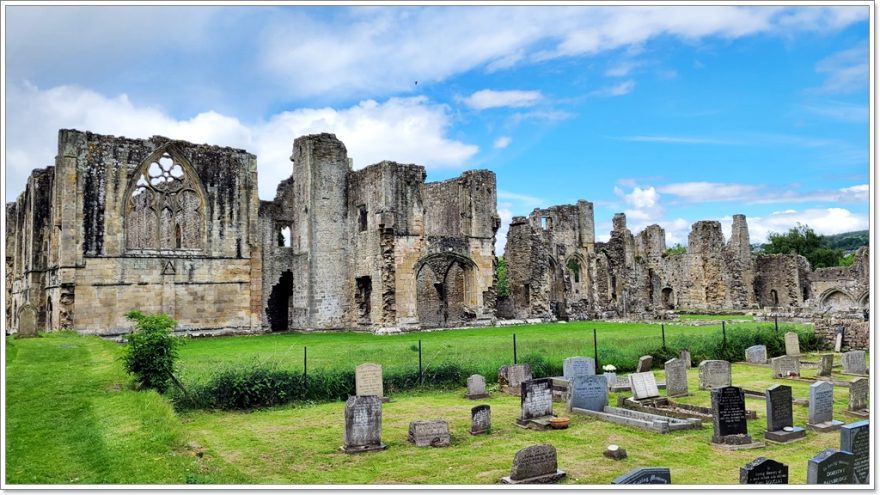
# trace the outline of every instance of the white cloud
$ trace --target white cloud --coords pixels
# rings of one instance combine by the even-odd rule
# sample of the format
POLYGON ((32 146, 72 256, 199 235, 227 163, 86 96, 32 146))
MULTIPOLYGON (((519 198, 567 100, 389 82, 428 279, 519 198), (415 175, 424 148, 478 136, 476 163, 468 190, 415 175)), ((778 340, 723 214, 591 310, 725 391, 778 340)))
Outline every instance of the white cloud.
POLYGON ((735 201, 753 197, 760 192, 763 186, 759 185, 707 182, 687 182, 683 183, 674 183, 658 187, 660 192, 678 197, 686 201, 695 202, 720 201, 735 201))
MULTIPOLYGON (((858 214, 844 208, 810 208, 812 209, 798 210, 791 209, 773 212, 765 217, 747 217, 751 243, 765 243, 771 232, 783 233, 799 224, 810 226, 817 234, 830 235, 857 230, 868 229, 869 224, 867 215, 858 214)), ((726 219, 728 224, 732 220, 726 219)))
POLYGON ((507 147, 511 144, 512 140, 509 136, 502 136, 494 140, 493 145, 494 149, 503 149, 507 147))
POLYGON ((628 80, 614 85, 600 88, 589 93, 591 96, 606 97, 621 96, 630 93, 635 87, 635 80, 628 80))
POLYGON ((715 202, 738 202, 749 204, 796 203, 805 202, 868 203, 869 184, 864 184, 829 190, 799 191, 796 186, 774 186, 763 184, 724 183, 710 182, 686 182, 663 185, 658 187, 659 192, 673 196, 683 201, 692 203, 715 202))
POLYGON ((57 131, 61 128, 77 128, 94 132, 140 138, 159 135, 196 142, 243 148, 258 156, 259 190, 264 199, 272 199, 278 182, 290 175, 292 168, 289 158, 294 138, 308 133, 331 132, 344 142, 357 168, 386 159, 407 163, 411 162, 433 168, 461 166, 478 152, 478 146, 447 138, 446 133, 450 124, 449 109, 443 105, 432 104, 425 97, 393 98, 381 103, 369 99, 346 109, 322 108, 303 108, 277 114, 262 122, 247 125, 237 119, 214 112, 205 112, 188 119, 178 120, 157 109, 135 105, 124 95, 110 98, 83 88, 64 86, 43 90, 29 84, 22 86, 11 84, 7 86, 8 115, 15 119, 15 125, 7 128, 7 194, 11 199, 22 190, 31 169, 52 164, 57 148, 57 131))
POLYGON ((816 65, 816 71, 827 76, 821 87, 812 89, 817 92, 830 93, 849 93, 857 91, 868 92, 868 65, 869 61, 868 50, 868 43, 865 41, 851 48, 837 52, 819 61, 816 65))
POLYGON ((615 195, 621 198, 627 206, 624 210, 627 220, 627 227, 631 232, 636 233, 649 225, 661 222, 665 214, 665 210, 660 203, 660 195, 656 189, 652 186, 646 188, 642 188, 637 186, 633 187, 631 191, 627 193, 619 187, 615 186, 613 190, 615 195))
POLYGON ((497 193, 498 202, 497 209, 500 219, 500 226, 496 236, 496 255, 501 255, 504 251, 506 245, 507 235, 512 217, 521 215, 524 216, 528 215, 533 209, 541 207, 547 203, 544 199, 529 195, 512 192, 499 189, 497 193))
POLYGON ((807 111, 817 115, 844 122, 864 123, 868 121, 869 111, 867 104, 857 104, 835 101, 824 101, 803 105, 802 108, 807 111))
POLYGON ((533 110, 535 111, 523 112, 518 112, 511 115, 510 120, 511 124, 515 125, 525 121, 535 121, 558 122, 569 119, 575 116, 575 114, 566 111, 554 110, 533 110))
POLYGON ((537 103, 543 97, 539 91, 532 91, 514 90, 500 91, 485 89, 475 92, 463 100, 466 105, 472 108, 479 110, 502 107, 512 107, 517 108, 531 106, 537 103))

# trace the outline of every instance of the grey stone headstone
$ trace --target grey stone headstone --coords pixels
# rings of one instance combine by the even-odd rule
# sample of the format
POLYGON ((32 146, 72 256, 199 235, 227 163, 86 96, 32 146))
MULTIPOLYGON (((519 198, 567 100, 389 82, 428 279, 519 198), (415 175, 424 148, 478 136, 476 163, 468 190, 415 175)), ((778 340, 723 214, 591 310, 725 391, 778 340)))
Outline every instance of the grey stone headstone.
POLYGON ((486 391, 486 386, 484 377, 478 374, 474 374, 467 378, 467 397, 473 399, 489 397, 489 395, 486 391))
POLYGON ((789 472, 788 466, 779 462, 763 457, 759 457, 740 468, 740 484, 788 484, 789 472))
POLYGON ((484 404, 476 406, 471 409, 471 416, 472 422, 470 432, 472 434, 476 434, 485 433, 489 431, 491 427, 491 411, 489 405, 484 404))
POLYGON ((798 377, 800 374, 800 363, 799 358, 788 356, 780 356, 770 359, 772 371, 774 378, 787 377, 792 373, 795 373, 798 377))
POLYGON ((850 381, 848 410, 853 411, 858 411, 866 409, 868 406, 869 384, 869 378, 857 378, 850 381))
POLYGON ((765 364, 767 361, 767 350, 766 346, 762 345, 756 345, 750 347, 746 349, 745 353, 746 361, 750 363, 757 364, 765 364))
POLYGON ((612 482, 612 484, 671 484, 671 474, 669 468, 655 467, 646 468, 640 467, 616 478, 612 482))
POLYGON ((512 391, 520 391, 520 385, 525 381, 532 380, 532 373, 529 364, 517 364, 505 366, 499 369, 499 374, 498 379, 500 385, 507 385, 512 391))
POLYGON ((668 397, 675 397, 689 395, 686 363, 682 360, 678 358, 669 359, 664 365, 666 385, 666 392, 668 397))
POLYGON ((563 362, 563 374, 564 378, 569 380, 575 376, 583 374, 586 375, 596 375, 595 364, 594 358, 576 356, 567 358, 563 362))
POLYGON ((826 449, 819 453, 808 461, 807 484, 851 484, 853 475, 853 454, 849 452, 839 451, 836 449, 826 449))
POLYGON ((776 384, 770 387, 765 391, 767 423, 767 432, 779 431, 786 427, 793 427, 792 394, 792 390, 790 386, 776 384))
POLYGON ((36 320, 36 312, 33 306, 29 305, 25 305, 19 310, 18 323, 18 337, 33 337, 37 335, 36 320))
POLYGON ((382 366, 375 363, 364 363, 356 367, 355 373, 356 383, 356 396, 373 396, 384 397, 383 389, 382 366))
POLYGON ((846 373, 859 374, 866 374, 867 369, 865 359, 865 352, 857 350, 858 351, 850 351, 842 354, 843 371, 846 373))
POLYGON ((808 424, 818 424, 828 422, 833 419, 833 386, 830 382, 820 381, 810 385, 809 389, 808 424))
POLYGON ((544 417, 553 415, 552 406, 552 379, 548 378, 528 380, 521 384, 521 420, 526 420, 544 417))
POLYGON ((384 447, 381 440, 382 406, 381 398, 377 396, 350 396, 346 402, 344 415, 345 421, 344 443, 343 448, 347 451, 370 450, 384 447))
POLYGON ((869 484, 870 450, 869 421, 864 420, 842 426, 840 432, 840 450, 853 453, 853 483, 860 484, 869 484))
POLYGON ((702 390, 730 386, 731 384, 731 369, 729 361, 719 360, 704 360, 699 365, 699 388, 702 390))
POLYGON ((636 371, 636 373, 641 373, 651 371, 653 364, 653 359, 651 355, 640 356, 636 371))
POLYGON ((445 420, 439 419, 427 420, 414 421, 409 424, 408 441, 415 444, 418 447, 447 447, 450 443, 450 437, 448 424, 445 420))
POLYGON ((838 332, 835 337, 835 349, 834 347, 835 352, 841 352, 842 348, 843 338, 843 334, 839 332, 838 332))
POLYGON ((547 477, 553 478, 559 476, 555 479, 548 479, 549 482, 557 481, 559 478, 564 477, 564 473, 558 470, 557 457, 556 449, 552 445, 546 444, 527 447, 517 452, 514 458, 510 476, 510 480, 518 481, 536 478, 547 477))
POLYGON ((787 332, 784 336, 786 355, 789 356, 799 357, 801 355, 799 345, 799 338, 797 333, 793 332, 787 332))
POLYGON ((832 372, 833 364, 833 354, 821 354, 820 357, 819 363, 817 371, 817 376, 831 376, 832 372))
POLYGON ((688 349, 684 348, 686 349, 681 349, 679 353, 679 357, 685 364, 687 368, 691 368, 692 366, 692 362, 691 355, 688 349))
POLYGON ((649 372, 634 373, 629 375, 629 381, 631 390, 634 398, 638 400, 655 397, 659 397, 659 390, 654 376, 652 372, 648 371, 649 372))
POLYGON ((713 441, 729 435, 747 435, 748 433, 744 393, 742 389, 738 387, 728 386, 713 389, 711 393, 714 433, 713 441))
POLYGON ((603 411, 604 407, 608 405, 608 388, 605 375, 578 375, 571 380, 569 386, 569 409, 573 408, 577 408, 595 411, 603 411))

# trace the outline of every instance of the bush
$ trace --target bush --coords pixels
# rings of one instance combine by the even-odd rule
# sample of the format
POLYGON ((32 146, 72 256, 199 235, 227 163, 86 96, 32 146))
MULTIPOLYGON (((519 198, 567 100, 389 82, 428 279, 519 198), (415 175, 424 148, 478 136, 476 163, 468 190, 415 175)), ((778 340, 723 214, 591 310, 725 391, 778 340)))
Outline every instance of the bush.
POLYGON ((136 330, 128 335, 128 344, 122 357, 125 369, 130 374, 134 375, 140 387, 155 389, 161 393, 167 390, 178 354, 177 350, 180 343, 179 339, 173 336, 172 332, 176 325, 176 321, 164 314, 146 315, 138 311, 132 311, 126 314, 127 318, 135 322, 136 330))

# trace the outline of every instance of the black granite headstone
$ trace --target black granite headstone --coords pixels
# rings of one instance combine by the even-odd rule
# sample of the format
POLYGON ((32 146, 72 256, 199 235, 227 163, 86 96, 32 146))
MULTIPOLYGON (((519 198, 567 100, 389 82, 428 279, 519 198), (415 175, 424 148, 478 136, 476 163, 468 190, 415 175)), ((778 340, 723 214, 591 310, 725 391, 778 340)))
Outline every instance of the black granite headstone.
POLYGON ((788 466, 773 460, 763 457, 759 457, 740 468, 740 484, 788 484, 789 472, 788 466))
POLYGON ((713 389, 711 394, 715 433, 716 437, 722 437, 730 435, 748 435, 744 393, 740 387, 727 386, 713 389))
POLYGON ((808 461, 807 484, 851 484, 853 477, 853 454, 849 452, 839 451, 836 449, 826 449, 815 456, 808 461))
POLYGON ((869 420, 864 420, 842 426, 840 432, 840 450, 853 453, 853 483, 862 484, 867 484, 869 480, 870 454, 869 420))
POLYGON ((614 479, 611 484, 671 484, 671 474, 669 468, 664 468, 652 467, 650 468, 637 468, 629 472, 614 479))

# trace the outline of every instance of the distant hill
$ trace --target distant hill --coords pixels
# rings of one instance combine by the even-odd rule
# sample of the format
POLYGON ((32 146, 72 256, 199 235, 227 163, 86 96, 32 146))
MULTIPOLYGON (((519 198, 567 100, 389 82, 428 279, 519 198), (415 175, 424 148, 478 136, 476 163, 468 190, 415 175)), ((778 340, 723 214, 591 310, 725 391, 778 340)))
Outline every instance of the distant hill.
POLYGON ((857 250, 860 246, 868 246, 869 242, 869 231, 867 230, 842 233, 834 235, 824 236, 832 248, 838 248, 848 252, 857 250))

